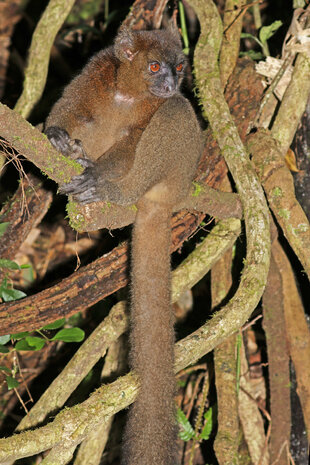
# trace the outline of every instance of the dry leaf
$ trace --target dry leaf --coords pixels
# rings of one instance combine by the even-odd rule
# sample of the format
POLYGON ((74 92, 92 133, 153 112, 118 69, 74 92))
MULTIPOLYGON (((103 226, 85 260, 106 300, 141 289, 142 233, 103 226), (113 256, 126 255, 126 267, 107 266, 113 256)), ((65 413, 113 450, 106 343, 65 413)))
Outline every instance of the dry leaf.
POLYGON ((296 172, 300 172, 300 171, 297 167, 295 154, 293 150, 292 149, 288 149, 288 150, 285 157, 285 161, 287 166, 290 170, 291 171, 296 172))

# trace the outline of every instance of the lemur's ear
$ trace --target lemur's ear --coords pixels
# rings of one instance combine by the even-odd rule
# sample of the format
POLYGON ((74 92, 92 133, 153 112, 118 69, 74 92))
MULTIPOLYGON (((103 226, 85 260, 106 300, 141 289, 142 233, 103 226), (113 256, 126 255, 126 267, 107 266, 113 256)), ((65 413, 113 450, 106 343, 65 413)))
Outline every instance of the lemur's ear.
POLYGON ((168 28, 167 26, 167 31, 174 37, 181 47, 182 47, 182 42, 180 34, 178 28, 175 23, 174 19, 172 17, 169 21, 168 28))
POLYGON ((115 54, 120 61, 124 62, 128 60, 131 61, 138 52, 136 49, 133 31, 126 26, 122 26, 119 31, 114 43, 115 54))

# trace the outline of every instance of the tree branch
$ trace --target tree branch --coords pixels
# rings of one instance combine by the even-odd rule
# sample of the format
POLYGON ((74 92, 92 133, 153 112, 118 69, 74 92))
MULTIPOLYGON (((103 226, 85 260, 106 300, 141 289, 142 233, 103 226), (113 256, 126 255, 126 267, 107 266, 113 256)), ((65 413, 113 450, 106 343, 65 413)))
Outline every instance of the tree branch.
POLYGON ((242 28, 242 23, 243 15, 241 9, 246 2, 245 0, 226 0, 223 21, 223 26, 224 30, 220 54, 220 75, 223 88, 225 87, 230 76, 234 69, 239 55, 240 45, 240 36, 242 28))
MULTIPOLYGON (((81 165, 57 152, 51 145, 45 135, 32 126, 19 115, 4 105, 0 105, 0 134, 19 152, 25 156, 48 175, 52 179, 60 185, 69 181, 73 175, 80 174, 83 169, 81 165)), ((136 217, 136 206, 124 207, 106 202, 97 202, 85 205, 80 205, 71 201, 68 206, 68 212, 71 219, 71 226, 78 231, 89 231, 104 228, 113 229, 122 227, 132 223, 136 217)), ((210 187, 195 185, 189 195, 187 200, 175 206, 175 211, 182 209, 195 209, 221 217, 221 208, 223 208, 223 217, 235 215, 241 218, 241 206, 236 195, 228 193, 222 193, 210 187)))
MULTIPOLYGON (((0 335, 19 332, 29 328, 34 329, 40 327, 65 316, 67 317, 77 312, 90 307, 104 298, 127 284, 128 244, 122 244, 111 252, 93 262, 62 281, 61 286, 58 284, 33 296, 0 305, 0 335), (83 291, 83 300, 79 297, 83 291)), ((232 245, 239 228, 239 220, 233 219, 222 221, 195 250, 184 262, 184 266, 179 268, 175 274, 179 278, 174 278, 184 286, 182 292, 189 288, 202 277, 228 247, 232 245)))
POLYGON ((309 222, 304 212, 296 198, 292 175, 286 165, 284 159, 276 141, 268 131, 261 130, 250 136, 248 140, 248 146, 253 156, 254 163, 267 197, 270 206, 290 245, 296 254, 310 280, 310 258, 309 254, 310 246, 310 227, 309 222))
MULTIPOLYGON (((277 140, 283 157, 285 156, 292 142, 302 115, 304 113, 310 93, 310 51, 308 54, 300 53, 297 58, 292 75, 291 80, 284 94, 281 104, 271 131, 273 137, 277 140)), ((310 47, 308 43, 309 51, 310 47)))
MULTIPOLYGON (((201 35, 196 47, 194 62, 197 82, 203 105, 211 126, 236 185, 243 206, 246 229, 247 243, 247 254, 239 287, 235 295, 222 311, 235 327, 235 323, 239 320, 239 327, 247 320, 259 301, 265 287, 269 267, 270 251, 269 212, 262 188, 247 154, 243 146, 222 93, 218 67, 218 55, 220 48, 222 32, 219 14, 213 2, 209 0, 202 3, 197 0, 188 1, 195 9, 200 21, 201 29, 201 35)), ((186 351, 193 342, 191 334, 182 345, 182 354, 186 357, 186 351)), ((221 340, 231 333, 226 322, 221 340)), ((214 338, 209 332, 204 333, 204 326, 199 331, 200 336, 214 338)), ((218 314, 213 318, 216 322, 218 314)))
POLYGON ((67 17, 76 0, 50 0, 40 20, 37 25, 33 35, 31 45, 29 51, 28 64, 25 75, 23 91, 14 109, 26 118, 28 117, 31 111, 42 95, 45 85, 50 57, 50 52, 56 36, 61 26, 67 17))
MULTIPOLYGON (((123 245, 109 254, 75 273, 73 277, 68 278, 57 285, 36 295, 20 301, 0 305, 0 315, 1 327, 6 334, 20 330, 27 330, 36 326, 41 326, 64 316, 68 316, 89 306, 120 288, 126 285, 127 248, 123 245), (103 268, 107 269, 107 274, 102 275, 103 268)), ((62 180, 76 173, 73 167, 67 159, 54 150, 45 137, 11 110, 0 106, 0 132, 9 140, 30 159, 36 163, 37 157, 40 157, 39 167, 44 170, 49 159, 52 167, 57 167, 50 175, 62 180), (50 157, 44 155, 45 151, 50 151, 50 157)), ((239 129, 241 137, 245 139, 248 126, 255 116, 263 90, 260 79, 255 72, 253 64, 249 59, 242 59, 236 68, 227 86, 226 93, 239 129)), ((219 153, 218 147, 209 129, 206 138, 205 150, 200 161, 197 178, 200 184, 204 184, 199 195, 190 197, 191 207, 200 209, 199 202, 203 201, 205 186, 206 181, 212 186, 218 185, 225 174, 225 164, 219 153)), ((184 240, 191 235, 203 218, 203 214, 198 215, 181 212, 173 217, 173 250, 179 248, 184 240)), ((223 193, 223 213, 240 215, 240 203, 238 199, 223 193), (228 203, 228 199, 233 199, 233 205, 228 203)), ((221 210, 216 204, 217 191, 213 191, 214 211, 210 208, 210 212, 219 218, 221 210)), ((130 222, 134 216, 134 211, 127 210, 131 215, 130 222)), ((90 209, 89 215, 92 220, 95 215, 90 209)), ((114 206, 110 206, 109 213, 111 217, 114 206)), ((100 212, 104 219, 107 217, 100 212)))

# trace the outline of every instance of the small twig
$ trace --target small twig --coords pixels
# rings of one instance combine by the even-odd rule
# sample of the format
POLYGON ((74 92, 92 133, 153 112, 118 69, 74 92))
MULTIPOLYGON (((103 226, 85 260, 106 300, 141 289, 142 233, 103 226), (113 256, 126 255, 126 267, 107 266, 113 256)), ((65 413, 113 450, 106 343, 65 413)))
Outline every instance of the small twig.
POLYGON ((284 441, 280 449, 279 450, 278 454, 276 458, 270 465, 276 465, 279 461, 281 457, 282 453, 285 447, 286 450, 286 453, 290 460, 291 464, 294 464, 294 462, 291 455, 289 451, 289 445, 287 440, 285 441, 284 441))
POLYGON ((23 375, 19 360, 18 354, 19 353, 15 352, 15 358, 18 368, 20 375, 22 379, 23 384, 29 397, 29 401, 32 402, 33 402, 33 398, 31 394, 26 381, 23 375))
POLYGON ((209 388, 209 381, 208 374, 207 372, 204 374, 205 378, 202 390, 202 396, 201 403, 199 407, 197 418, 195 424, 195 432, 192 444, 190 457, 189 461, 189 465, 192 465, 193 463, 195 452, 196 447, 195 447, 199 442, 199 432, 201 428, 202 424, 203 413, 205 409, 206 400, 209 388))
POLYGON ((236 9, 231 9, 225 10, 225 14, 227 12, 233 12, 235 13, 239 9, 240 11, 229 26, 224 30, 224 34, 226 34, 229 30, 240 17, 243 17, 249 8, 255 5, 262 3, 262 0, 258 0, 258 1, 246 4, 236 9))
POLYGON ((256 321, 257 321, 263 317, 263 315, 259 315, 256 317, 248 323, 243 326, 241 330, 244 331, 245 331, 250 327, 256 323, 256 321))
POLYGON ((195 381, 195 383, 193 391, 189 405, 187 410, 186 417, 188 420, 190 416, 195 402, 199 387, 200 381, 205 377, 205 373, 200 373, 197 377, 195 381))
POLYGON ((14 391, 20 402, 26 413, 27 415, 29 412, 26 406, 19 393, 18 392, 17 388, 14 388, 14 391))
POLYGON ((180 378, 185 375, 194 371, 202 370, 206 370, 207 369, 207 365, 205 363, 203 364, 199 364, 192 366, 185 368, 187 369, 181 370, 180 370, 176 376, 176 378, 180 378))
POLYGON ((259 6, 259 4, 263 2, 257 2, 253 5, 253 15, 254 19, 255 27, 257 30, 261 28, 262 24, 261 16, 259 6))

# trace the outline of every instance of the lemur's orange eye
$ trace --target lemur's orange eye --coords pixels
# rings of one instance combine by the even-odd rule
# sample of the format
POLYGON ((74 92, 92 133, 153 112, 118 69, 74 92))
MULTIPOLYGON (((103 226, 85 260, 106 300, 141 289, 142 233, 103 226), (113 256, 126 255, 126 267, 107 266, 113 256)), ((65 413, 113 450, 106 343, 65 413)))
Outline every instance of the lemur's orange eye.
POLYGON ((183 63, 181 63, 177 65, 176 68, 177 71, 180 72, 183 70, 183 63))
POLYGON ((149 65, 149 69, 154 73, 158 72, 160 69, 161 68, 159 63, 158 62, 154 62, 149 65))

